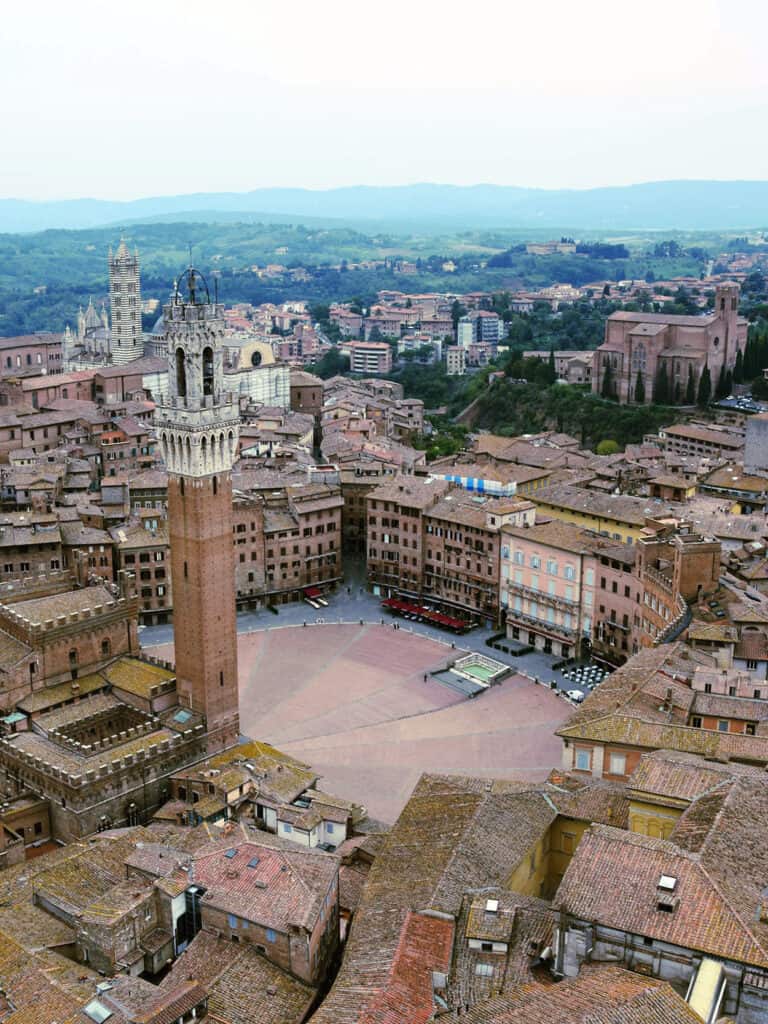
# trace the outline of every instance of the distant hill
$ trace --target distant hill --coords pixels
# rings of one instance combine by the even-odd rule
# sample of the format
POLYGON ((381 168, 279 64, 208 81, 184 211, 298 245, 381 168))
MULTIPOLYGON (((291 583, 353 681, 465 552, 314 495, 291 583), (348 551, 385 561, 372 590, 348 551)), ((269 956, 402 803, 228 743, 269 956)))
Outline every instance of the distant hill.
POLYGON ((543 190, 491 185, 461 186, 426 184, 391 187, 349 187, 325 190, 267 188, 245 193, 208 193, 148 198, 127 202, 86 199, 40 202, 11 199, 0 200, 0 232, 29 232, 57 228, 83 228, 151 220, 206 221, 266 218, 304 220, 381 228, 390 223, 439 230, 473 227, 591 230, 657 229, 714 230, 768 227, 768 181, 671 181, 586 190, 543 190))

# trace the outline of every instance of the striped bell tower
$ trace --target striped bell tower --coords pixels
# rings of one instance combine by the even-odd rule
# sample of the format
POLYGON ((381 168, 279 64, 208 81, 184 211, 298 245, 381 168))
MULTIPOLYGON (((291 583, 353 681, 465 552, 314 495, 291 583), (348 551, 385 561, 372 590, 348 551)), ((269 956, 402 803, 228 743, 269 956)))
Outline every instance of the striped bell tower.
POLYGON ((124 240, 121 241, 116 252, 109 251, 110 310, 111 318, 109 337, 109 350, 112 362, 116 364, 124 364, 143 356, 143 341, 140 284, 139 252, 130 253, 124 240))
POLYGON ((174 611, 175 657, 179 702, 205 717, 210 753, 235 744, 239 735, 237 649, 231 469, 237 452, 240 413, 235 396, 224 392, 223 357, 224 322, 222 305, 212 302, 203 276, 190 266, 163 311, 169 368, 169 388, 156 410, 157 434, 169 476, 168 505, 174 611))

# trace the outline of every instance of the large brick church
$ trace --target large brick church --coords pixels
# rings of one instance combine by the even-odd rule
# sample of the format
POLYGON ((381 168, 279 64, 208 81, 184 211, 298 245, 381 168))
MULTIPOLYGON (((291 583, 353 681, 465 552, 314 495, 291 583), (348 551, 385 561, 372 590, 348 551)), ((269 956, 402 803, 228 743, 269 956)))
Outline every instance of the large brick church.
POLYGON ((685 316, 622 311, 614 312, 606 321, 604 342, 594 352, 592 368, 592 391, 605 394, 607 377, 609 390, 622 404, 643 401, 648 404, 654 400, 654 389, 663 365, 666 373, 670 398, 674 401, 683 401, 691 374, 696 388, 703 369, 707 365, 714 386, 722 369, 733 371, 738 350, 744 351, 747 338, 747 321, 738 315, 739 286, 732 282, 716 287, 714 312, 699 316, 685 316), (638 379, 642 380, 642 388, 638 390, 638 379))

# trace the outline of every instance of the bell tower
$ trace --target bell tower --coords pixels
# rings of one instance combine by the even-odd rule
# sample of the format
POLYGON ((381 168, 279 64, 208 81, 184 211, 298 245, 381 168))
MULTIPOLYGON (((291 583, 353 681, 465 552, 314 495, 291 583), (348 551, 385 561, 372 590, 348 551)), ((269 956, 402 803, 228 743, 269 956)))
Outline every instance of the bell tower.
MULTIPOLYGON (((138 252, 131 253, 122 239, 115 254, 109 251, 109 269, 111 324, 109 343, 109 348, 112 360, 116 364, 123 364, 143 356, 143 341, 141 308, 139 257, 138 252)), ((106 327, 106 312, 101 319, 106 327)))
POLYGON ((239 410, 235 396, 224 391, 223 359, 224 307, 211 299, 203 276, 190 266, 163 311, 168 358, 168 391, 156 409, 157 432, 168 473, 168 507, 174 604, 175 657, 179 702, 205 717, 209 753, 237 743, 239 733, 236 618, 231 469, 236 456, 239 426, 239 410))

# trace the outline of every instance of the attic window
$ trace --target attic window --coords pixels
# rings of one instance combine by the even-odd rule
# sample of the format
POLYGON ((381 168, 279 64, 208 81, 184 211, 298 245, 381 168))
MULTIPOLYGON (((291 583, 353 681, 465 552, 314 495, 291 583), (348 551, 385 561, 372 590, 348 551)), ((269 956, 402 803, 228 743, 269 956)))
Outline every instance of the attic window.
POLYGON ((260 862, 259 856, 253 856, 249 861, 247 865, 250 868, 256 868, 260 862))
POLYGON ((499 905, 499 901, 495 899, 488 899, 486 902, 485 909, 486 913, 493 914, 498 913, 499 905))
POLYGON ((227 850, 224 855, 227 859, 231 859, 235 857, 237 853, 236 849, 232 848, 227 850))
POLYGON ((662 891, 671 893, 675 891, 677 883, 677 877, 661 874, 658 884, 658 889, 662 891))

